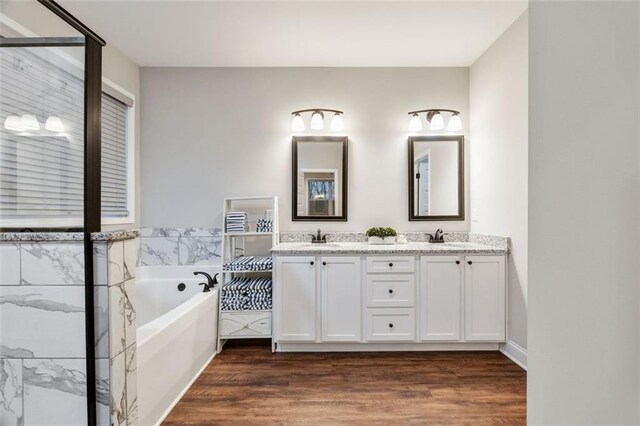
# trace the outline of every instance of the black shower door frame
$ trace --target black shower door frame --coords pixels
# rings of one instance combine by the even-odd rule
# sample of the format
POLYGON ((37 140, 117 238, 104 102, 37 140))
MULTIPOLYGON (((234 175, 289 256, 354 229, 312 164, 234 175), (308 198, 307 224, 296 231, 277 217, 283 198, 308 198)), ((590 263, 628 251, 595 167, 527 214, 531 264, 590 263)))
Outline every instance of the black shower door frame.
POLYGON ((101 116, 102 72, 102 47, 106 45, 104 40, 53 0, 37 0, 44 6, 80 33, 80 37, 22 37, 0 38, 0 47, 84 47, 84 125, 83 220, 83 228, 76 229, 30 228, 39 231, 74 232, 81 231, 84 235, 84 264, 85 342, 87 403, 87 423, 92 426, 97 425, 96 377, 94 307, 94 274, 92 233, 101 232, 101 116))

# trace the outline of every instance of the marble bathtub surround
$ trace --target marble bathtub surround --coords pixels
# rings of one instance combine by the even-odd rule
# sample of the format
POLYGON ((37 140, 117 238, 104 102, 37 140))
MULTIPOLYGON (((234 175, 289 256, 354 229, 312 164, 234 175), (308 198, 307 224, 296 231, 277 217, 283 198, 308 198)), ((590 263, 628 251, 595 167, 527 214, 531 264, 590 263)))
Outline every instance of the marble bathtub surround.
POLYGON ((84 244, 80 242, 39 242, 35 243, 20 243, 21 255, 21 285, 84 285, 84 244))
POLYGON ((25 426, 47 424, 72 425, 81 425, 86 424, 86 384, 85 361, 81 359, 28 359, 23 361, 23 401, 25 426))
POLYGON ((128 425, 137 423, 137 368, 136 345, 132 345, 125 351, 125 380, 127 423, 128 425))
POLYGON ((222 228, 189 228, 179 227, 157 228, 142 228, 140 246, 140 264, 146 266, 206 265, 219 265, 220 261, 222 238, 222 228))
POLYGON ((15 358, 85 358, 84 333, 84 286, 22 286, 0 286, 0 321, 2 328, 0 347, 0 356, 15 358))
POLYGON ((22 359, 4 359, 0 358, 0 424, 10 426, 17 426, 23 424, 23 398, 22 359))
POLYGON ((110 360, 110 416, 112 425, 121 425, 126 423, 126 370, 125 353, 123 352, 110 360))
MULTIPOLYGON (((41 233, 9 234, 0 234, 0 321, 2 328, 0 347, 0 424, 25 426, 43 424, 86 425, 86 374, 84 319, 85 315, 84 294, 84 243, 82 233, 41 233)), ((138 256, 138 231, 132 231, 94 234, 94 278, 98 424, 110 426, 112 417, 120 420, 119 425, 135 424, 137 393, 135 355, 135 273, 138 256), (129 366, 125 368, 125 355, 129 354, 129 366), (117 368, 112 372, 111 365, 115 363, 117 368)))
POLYGON ((0 243, 0 285, 20 285, 20 248, 19 244, 11 243, 0 243))

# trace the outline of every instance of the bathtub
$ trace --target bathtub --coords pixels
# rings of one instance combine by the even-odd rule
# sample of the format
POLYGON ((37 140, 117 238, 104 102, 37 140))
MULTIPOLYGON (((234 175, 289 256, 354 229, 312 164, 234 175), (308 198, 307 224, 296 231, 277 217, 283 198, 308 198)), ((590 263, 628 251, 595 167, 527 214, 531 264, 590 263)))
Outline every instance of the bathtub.
POLYGON ((194 276, 193 271, 203 271, 213 275, 221 271, 219 267, 180 267, 163 266, 159 267, 142 267, 137 269, 136 292, 137 328, 137 356, 138 424, 148 426, 160 424, 216 354, 217 331, 218 289, 203 293, 203 287, 197 284, 207 280, 202 276, 194 276), (185 283, 184 291, 178 290, 179 283, 185 283))

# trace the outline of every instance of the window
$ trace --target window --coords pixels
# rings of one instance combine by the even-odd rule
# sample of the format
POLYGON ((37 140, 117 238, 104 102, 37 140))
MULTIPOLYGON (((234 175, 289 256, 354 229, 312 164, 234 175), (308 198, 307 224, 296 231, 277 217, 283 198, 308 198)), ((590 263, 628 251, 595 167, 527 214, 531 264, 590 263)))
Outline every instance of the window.
POLYGON ((101 211, 103 219, 110 218, 129 218, 128 193, 128 157, 127 134, 127 105, 104 93, 102 99, 102 132, 101 161, 102 165, 101 172, 101 211))
MULTIPOLYGON (((82 69, 63 58, 65 54, 42 48, 5 48, 0 51, 1 78, 0 83, 0 227, 82 227, 84 188, 84 86, 82 69), (15 121, 27 115, 31 123, 36 122, 30 130, 21 125, 28 121, 15 121), (13 115, 14 122, 6 120, 13 115)), ((102 102, 102 216, 104 224, 132 223, 133 185, 132 139, 133 98, 111 85, 104 84, 102 102)))

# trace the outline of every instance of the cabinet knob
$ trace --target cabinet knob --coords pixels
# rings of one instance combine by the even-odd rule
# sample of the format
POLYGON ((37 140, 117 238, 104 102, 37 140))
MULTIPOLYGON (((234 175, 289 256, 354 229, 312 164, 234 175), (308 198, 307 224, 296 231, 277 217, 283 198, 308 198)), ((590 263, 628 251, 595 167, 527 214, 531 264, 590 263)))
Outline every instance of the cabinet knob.
POLYGON ((326 266, 326 264, 327 264, 325 260, 324 262, 323 260, 322 265, 326 266))
POLYGON ((393 263, 389 263, 389 267, 393 267, 393 263))
POLYGON ((470 265, 472 265, 473 262, 469 260, 467 263, 470 265))
POLYGON ((393 292, 393 289, 390 289, 388 290, 389 294, 393 294, 394 290, 393 292))
POLYGON ((389 325, 389 328, 393 328, 394 327, 393 323, 389 323, 388 327, 389 325))
POLYGON ((455 262, 456 264, 460 264, 460 260, 456 260, 455 262))
POLYGON ((310 261, 310 265, 314 266, 312 265, 314 265, 314 261, 310 261))

